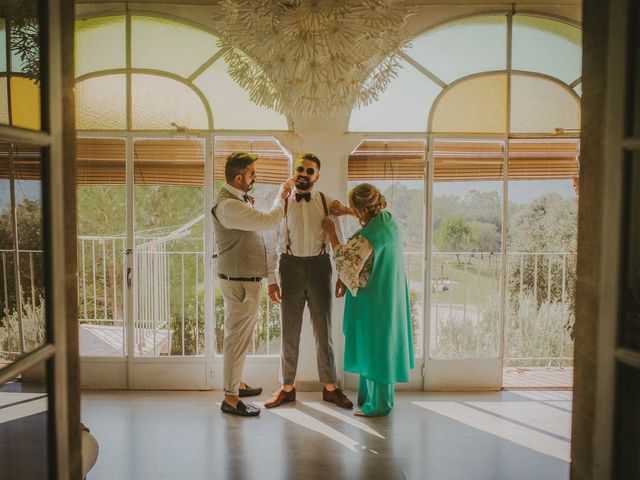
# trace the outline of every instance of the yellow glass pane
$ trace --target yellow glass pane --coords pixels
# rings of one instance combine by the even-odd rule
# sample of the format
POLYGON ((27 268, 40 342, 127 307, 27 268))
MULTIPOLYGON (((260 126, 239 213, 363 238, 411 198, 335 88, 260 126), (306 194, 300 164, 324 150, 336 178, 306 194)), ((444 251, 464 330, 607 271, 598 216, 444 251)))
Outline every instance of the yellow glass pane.
POLYGON ((155 130, 170 130, 180 126, 189 129, 208 129, 209 125, 206 111, 202 101, 191 88, 175 80, 158 76, 141 74, 132 76, 132 125, 134 129, 155 130))
POLYGON ((249 93, 238 85, 227 73, 227 63, 222 59, 215 63, 193 81, 197 87, 201 89, 209 102, 213 112, 214 124, 217 129, 283 130, 288 130, 287 120, 284 115, 264 107, 257 105, 250 100, 249 93))
POLYGON ((219 49, 217 45, 218 39, 213 35, 202 30, 167 19, 153 17, 133 16, 132 21, 132 67, 137 68, 146 68, 175 73, 186 78, 216 53, 219 49))
POLYGON ((41 105, 40 88, 32 80, 19 77, 13 77, 10 79, 11 99, 11 110, 12 126, 21 127, 34 130, 40 130, 41 126, 41 105))
POLYGON ((93 130, 100 129, 112 129, 123 130, 127 128, 126 117, 126 82, 125 75, 119 74, 92 78, 77 83, 75 87, 76 101, 76 128, 93 130))
POLYGON ((436 132, 463 133, 506 133, 507 97, 507 78, 505 73, 500 73, 466 79, 456 84, 446 91, 434 108, 432 115, 431 131, 436 132))
POLYGON ((5 124, 9 124, 8 107, 7 82, 7 77, 2 77, 0 80, 0 123, 5 124))
POLYGON ((92 72, 126 67, 126 56, 125 51, 126 47, 125 24, 124 16, 107 16, 105 17, 91 18, 77 21, 75 33, 75 76, 80 76, 92 72))
POLYGON ((381 95, 377 101, 364 107, 353 110, 349 121, 349 131, 356 132, 396 132, 400 131, 413 132, 422 132, 426 131, 429 112, 433 102, 442 89, 436 84, 406 62, 400 61, 401 68, 398 75, 381 95))
POLYGON ((514 74, 512 78, 511 109, 511 132, 518 133, 554 133, 556 128, 567 129, 580 129, 580 108, 579 101, 560 85, 545 78, 514 74))

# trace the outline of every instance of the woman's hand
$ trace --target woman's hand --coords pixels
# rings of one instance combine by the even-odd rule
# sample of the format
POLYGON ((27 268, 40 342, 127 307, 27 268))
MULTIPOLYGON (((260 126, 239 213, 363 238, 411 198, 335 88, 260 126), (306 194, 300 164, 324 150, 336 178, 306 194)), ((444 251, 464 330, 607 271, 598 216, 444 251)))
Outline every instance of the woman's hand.
POLYGON ((328 217, 325 217, 322 222, 322 228, 325 234, 327 234, 329 237, 336 236, 335 225, 332 219, 328 217))
POLYGON ((338 200, 334 200, 331 204, 329 208, 330 215, 331 214, 337 216, 345 215, 350 213, 350 211, 348 207, 344 205, 339 201, 338 200))

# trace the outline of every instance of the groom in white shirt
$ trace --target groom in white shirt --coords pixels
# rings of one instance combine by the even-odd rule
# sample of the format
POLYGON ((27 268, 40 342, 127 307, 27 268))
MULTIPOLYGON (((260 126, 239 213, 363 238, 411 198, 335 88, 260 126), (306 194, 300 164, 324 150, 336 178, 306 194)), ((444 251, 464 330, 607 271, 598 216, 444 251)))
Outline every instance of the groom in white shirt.
MULTIPOLYGON (((312 153, 304 153, 296 159, 293 176, 295 187, 294 195, 285 201, 284 217, 280 223, 277 250, 280 255, 278 272, 280 279, 280 285, 276 280, 275 272, 270 271, 268 278, 268 293, 272 301, 281 304, 282 345, 281 356, 282 387, 265 403, 265 408, 273 408, 285 403, 295 401, 296 393, 294 386, 298 360, 300 336, 305 305, 309 308, 314 335, 319 379, 324 384, 323 399, 344 408, 352 408, 353 404, 336 385, 337 380, 331 332, 332 286, 331 281, 332 269, 328 250, 330 246, 322 228, 322 221, 329 215, 328 208, 333 199, 313 190, 313 186, 319 180, 320 160, 312 153)), ((345 295, 345 286, 338 279, 335 292, 337 297, 345 295)), ((338 222, 334 220, 339 237, 341 232, 338 222)))

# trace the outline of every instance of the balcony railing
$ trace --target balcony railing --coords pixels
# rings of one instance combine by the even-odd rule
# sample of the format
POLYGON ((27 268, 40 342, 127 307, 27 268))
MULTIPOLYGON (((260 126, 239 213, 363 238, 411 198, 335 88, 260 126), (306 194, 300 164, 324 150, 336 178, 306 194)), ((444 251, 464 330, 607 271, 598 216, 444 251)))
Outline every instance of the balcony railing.
MULTIPOLYGON (((574 303, 575 255, 570 253, 529 253, 515 252, 507 254, 505 296, 501 295, 501 255, 488 252, 432 253, 431 310, 430 336, 431 356, 447 358, 497 356, 499 341, 499 320, 503 310, 505 325, 505 366, 569 366, 573 356, 572 328, 574 303)), ((171 251, 138 247, 134 257, 136 274, 130 278, 134 292, 134 347, 136 356, 190 356, 204 354, 204 253, 200 251, 171 251)), ((78 238, 78 304, 82 356, 126 356, 125 300, 126 290, 125 238, 121 237, 83 237, 78 238)), ((19 252, 20 309, 16 307, 16 280, 13 275, 15 252, 1 249, 3 317, 0 326, 0 355, 8 359, 35 348, 44 338, 41 279, 37 276, 42 260, 42 251, 28 250, 19 252)), ((255 355, 271 355, 280 353, 280 332, 279 307, 271 302, 263 289, 258 320, 249 353, 255 355)), ((415 354, 421 356, 423 329, 423 253, 410 251, 404 255, 409 283, 415 354)), ((215 351, 222 352, 224 307, 221 292, 215 289, 215 351)))

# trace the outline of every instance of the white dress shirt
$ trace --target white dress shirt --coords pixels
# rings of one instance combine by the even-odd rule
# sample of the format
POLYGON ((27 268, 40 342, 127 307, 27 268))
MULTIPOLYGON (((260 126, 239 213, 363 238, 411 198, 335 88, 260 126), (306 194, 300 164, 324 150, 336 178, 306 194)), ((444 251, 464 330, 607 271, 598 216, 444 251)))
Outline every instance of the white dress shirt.
MULTIPOLYGON (((287 218, 283 217, 278 230, 277 241, 277 253, 289 253, 294 256, 303 257, 317 256, 321 253, 323 242, 325 246, 325 252, 330 253, 331 245, 329 240, 323 232, 321 225, 325 215, 320 193, 312 190, 310 201, 302 200, 297 202, 293 193, 288 199, 287 218), (287 252, 287 247, 285 230, 287 226, 291 252, 287 252)), ((340 224, 335 216, 330 216, 336 227, 336 233, 340 242, 343 243, 343 236, 340 224)), ((269 270, 268 284, 276 283, 275 271, 269 270)), ((325 194, 328 209, 334 199, 325 194)), ((274 258, 273 264, 277 263, 274 258)))
POLYGON ((263 212, 254 208, 251 204, 244 202, 244 192, 228 184, 226 184, 222 187, 243 201, 237 202, 230 199, 224 199, 220 201, 216 213, 218 219, 223 226, 227 228, 248 231, 265 231, 277 228, 282 218, 283 212, 283 202, 278 194, 271 208, 268 212, 263 212))

